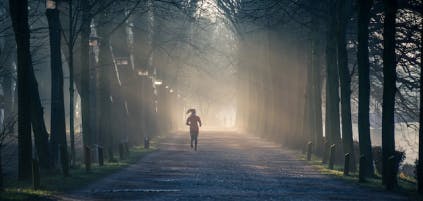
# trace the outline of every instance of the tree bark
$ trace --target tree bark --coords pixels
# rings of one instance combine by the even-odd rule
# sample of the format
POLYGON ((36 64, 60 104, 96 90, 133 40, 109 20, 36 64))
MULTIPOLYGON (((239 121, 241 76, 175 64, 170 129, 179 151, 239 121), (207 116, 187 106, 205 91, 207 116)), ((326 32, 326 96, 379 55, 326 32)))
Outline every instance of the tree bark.
POLYGON ((69 127, 70 141, 71 155, 70 153, 71 165, 72 167, 75 166, 75 152, 74 119, 74 113, 75 115, 74 106, 74 91, 75 93, 74 84, 74 34, 73 25, 74 21, 73 8, 73 2, 72 0, 68 0, 69 13, 68 15, 69 19, 68 42, 68 52, 69 56, 68 60, 69 72, 69 127))
POLYGON ((92 127, 91 123, 90 102, 90 65, 89 54, 90 56, 89 44, 90 30, 91 18, 89 12, 89 6, 87 0, 79 0, 81 5, 82 11, 82 20, 80 38, 80 63, 81 67, 80 80, 81 89, 80 87, 81 107, 82 124, 83 134, 83 142, 84 146, 91 146, 96 142, 93 138, 92 127))
POLYGON ((31 102, 30 106, 31 108, 31 122, 32 128, 34 135, 34 141, 36 149, 40 167, 47 169, 52 167, 52 163, 49 142, 48 133, 45 125, 44 116, 44 110, 41 102, 39 93, 37 80, 33 68, 32 64, 29 66, 30 70, 30 76, 29 80, 30 84, 31 102))
POLYGON ((337 10, 336 8, 337 16, 337 54, 339 75, 340 79, 341 97, 341 106, 342 134, 342 138, 344 154, 350 153, 350 157, 351 161, 349 162, 351 171, 355 171, 355 156, 353 144, 353 136, 351 114, 351 80, 349 68, 348 63, 348 59, 346 39, 346 30, 348 19, 347 14, 352 5, 345 0, 337 0, 337 10))
POLYGON ((56 8, 54 9, 47 9, 46 11, 49 27, 50 50, 51 64, 51 131, 51 135, 50 142, 52 151, 53 163, 54 165, 57 161, 59 152, 58 147, 59 143, 62 146, 67 146, 66 134, 65 111, 64 106, 63 83, 63 73, 61 55, 61 36, 59 16, 59 12, 56 8))
MULTIPOLYGON (((326 51, 326 63, 327 67, 326 88, 326 118, 325 129, 326 137, 330 145, 340 143, 340 133, 339 98, 339 79, 337 66, 336 43, 336 20, 332 17, 328 16, 327 32, 326 51)), ((329 2, 329 10, 333 10, 333 2, 329 2)))
POLYGON ((31 115, 30 98, 30 67, 32 62, 30 52, 30 32, 28 22, 28 0, 22 0, 18 1, 14 0, 10 0, 9 3, 10 14, 17 47, 17 71, 18 103, 18 177, 20 180, 29 179, 31 176, 32 149, 30 115, 31 115))
MULTIPOLYGON (((321 60, 321 42, 320 44, 321 36, 321 32, 317 31, 312 32, 311 51, 311 63, 312 89, 311 93, 312 99, 312 111, 313 119, 312 117, 313 138, 313 142, 315 150, 317 154, 321 154, 322 152, 323 135, 322 114, 322 91, 321 68, 322 67, 321 60)), ((312 21, 313 30, 319 30, 320 26, 320 20, 313 16, 312 21)), ((316 1, 313 5, 320 8, 321 4, 316 1)))
POLYGON ((384 47, 383 52, 383 76, 384 80, 383 87, 382 122, 382 160, 383 164, 382 171, 382 180, 388 189, 392 189, 396 185, 397 179, 396 180, 395 164, 389 161, 389 157, 395 156, 395 121, 394 117, 395 107, 396 79, 396 70, 395 37, 395 23, 397 8, 396 1, 390 0, 384 0, 384 16, 385 14, 384 22, 383 43, 384 47))
POLYGON ((363 178, 373 176, 374 172, 372 152, 371 144, 370 131, 369 109, 370 97, 370 88, 369 65, 369 49, 368 51, 369 28, 370 10, 374 1, 363 0, 359 0, 358 27, 358 46, 357 59, 358 63, 359 85, 358 121, 359 141, 360 156, 362 154, 365 158, 365 164, 360 164, 359 168, 364 170, 358 172, 364 173, 363 178))
POLYGON ((100 113, 99 118, 99 127, 100 141, 103 145, 107 151, 109 160, 114 160, 113 153, 113 134, 111 122, 111 118, 112 112, 111 110, 113 98, 111 92, 111 87, 112 77, 111 79, 113 61, 110 46, 110 38, 109 31, 106 24, 101 26, 103 27, 99 27, 98 32, 100 38, 99 49, 99 61, 98 65, 99 71, 99 79, 98 77, 100 91, 99 96, 99 109, 98 107, 100 113))

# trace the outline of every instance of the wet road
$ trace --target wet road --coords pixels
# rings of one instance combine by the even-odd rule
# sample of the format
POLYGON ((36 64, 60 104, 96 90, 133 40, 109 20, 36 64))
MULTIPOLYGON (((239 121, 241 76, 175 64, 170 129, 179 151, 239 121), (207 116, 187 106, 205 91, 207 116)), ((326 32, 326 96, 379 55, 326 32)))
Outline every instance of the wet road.
POLYGON ((215 131, 200 132, 198 152, 194 152, 189 146, 188 133, 173 134, 160 142, 158 151, 152 153, 143 158, 136 164, 124 170, 103 179, 85 188, 60 198, 64 200, 152 200, 180 200, 184 201, 209 200, 342 200, 408 200, 403 197, 383 191, 379 192, 321 174, 296 157, 296 153, 282 148, 276 144, 264 141, 252 136, 244 135, 235 132, 215 131))

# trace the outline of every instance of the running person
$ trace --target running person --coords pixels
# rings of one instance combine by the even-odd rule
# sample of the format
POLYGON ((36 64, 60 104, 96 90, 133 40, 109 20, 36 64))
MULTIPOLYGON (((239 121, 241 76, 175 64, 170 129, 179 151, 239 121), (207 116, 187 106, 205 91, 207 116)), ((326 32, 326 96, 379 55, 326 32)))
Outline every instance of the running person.
POLYGON ((199 126, 201 127, 202 124, 199 116, 196 115, 196 110, 194 109, 190 109, 186 112, 192 114, 187 118, 186 123, 190 128, 191 145, 191 149, 194 148, 195 152, 197 149, 197 145, 199 130, 199 126), (193 146, 193 142, 194 140, 194 144, 193 146))

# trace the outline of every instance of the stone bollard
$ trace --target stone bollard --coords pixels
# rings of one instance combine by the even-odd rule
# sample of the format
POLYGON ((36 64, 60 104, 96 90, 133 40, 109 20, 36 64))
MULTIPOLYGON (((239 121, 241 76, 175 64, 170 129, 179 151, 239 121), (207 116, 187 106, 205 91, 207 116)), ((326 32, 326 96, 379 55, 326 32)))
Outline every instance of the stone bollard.
POLYGON ((329 164, 328 165, 329 169, 333 170, 334 166, 335 158, 335 151, 336 145, 334 144, 330 146, 329 160, 329 164))
POLYGON ((69 176, 69 159, 67 149, 67 147, 68 146, 59 144, 60 153, 60 157, 62 169, 63 175, 66 176, 64 177, 69 176))
POLYGON ((343 174, 346 175, 344 176, 349 175, 350 167, 350 159, 351 155, 350 153, 346 153, 345 155, 344 164, 344 169, 343 174))
POLYGON ((145 137, 144 138, 144 149, 149 149, 150 144, 149 141, 149 137, 147 136, 145 137))
POLYGON ((129 148, 129 144, 127 141, 124 143, 125 153, 128 158, 129 156, 129 152, 130 154, 129 148))
POLYGON ((33 159, 32 162, 32 185, 34 190, 38 190, 40 186, 40 178, 39 163, 37 159, 33 159))
POLYGON ((119 154, 120 160, 123 160, 125 156, 124 155, 124 145, 125 144, 121 143, 119 145, 119 154))
POLYGON ((86 172, 89 172, 91 169, 91 151, 89 147, 87 146, 85 146, 84 149, 84 160, 86 172))
POLYGON ((359 182, 364 182, 366 181, 365 176, 365 166, 364 164, 366 163, 366 159, 364 155, 362 155, 360 156, 359 167, 359 182))
POLYGON ((313 144, 310 140, 307 145, 307 160, 310 161, 312 156, 312 144, 313 144))
POLYGON ((322 162, 323 164, 327 163, 328 157, 328 143, 325 139, 323 147, 323 153, 322 162))
POLYGON ((97 146, 98 152, 98 160, 99 166, 103 166, 104 164, 104 160, 103 147, 99 145, 97 146))

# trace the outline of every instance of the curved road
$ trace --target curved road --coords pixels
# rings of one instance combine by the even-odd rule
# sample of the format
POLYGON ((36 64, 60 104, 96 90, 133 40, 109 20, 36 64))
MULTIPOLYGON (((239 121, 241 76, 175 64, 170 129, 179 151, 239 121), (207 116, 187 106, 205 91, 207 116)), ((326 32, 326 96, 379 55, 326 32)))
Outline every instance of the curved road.
POLYGON ((395 200, 408 200, 398 195, 366 188, 325 175, 320 174, 305 162, 296 158, 297 153, 282 148, 274 143, 267 142, 255 137, 234 132, 215 131, 200 132, 198 152, 191 151, 187 132, 174 134, 162 140, 159 145, 159 150, 144 157, 138 163, 80 190, 61 197, 62 200, 85 200, 89 201, 100 200, 180 200, 184 201, 229 200, 367 200, 378 200, 382 201, 395 200))

